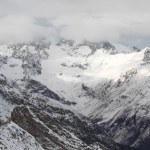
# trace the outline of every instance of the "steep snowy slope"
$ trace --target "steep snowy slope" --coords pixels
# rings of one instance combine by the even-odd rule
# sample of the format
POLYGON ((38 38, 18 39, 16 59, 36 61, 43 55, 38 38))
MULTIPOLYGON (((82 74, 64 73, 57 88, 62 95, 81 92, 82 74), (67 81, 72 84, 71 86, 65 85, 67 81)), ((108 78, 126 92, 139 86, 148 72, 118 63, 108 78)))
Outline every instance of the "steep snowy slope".
POLYGON ((87 148, 92 150, 97 149, 102 149, 99 147, 106 147, 101 144, 101 128, 94 124, 89 120, 81 115, 73 111, 71 111, 68 105, 62 104, 65 102, 58 95, 39 82, 32 80, 25 81, 21 84, 20 80, 18 85, 17 80, 13 81, 1 75, 0 81, 1 85, 0 90, 1 100, 1 104, 0 131, 0 148, 10 150, 18 148, 21 150, 28 149, 30 150, 35 149, 43 150, 42 149, 50 150, 53 149, 67 149, 71 150, 80 149, 87 149, 87 148))
POLYGON ((73 149, 107 149, 129 149, 134 147, 148 150, 150 137, 149 132, 149 99, 150 75, 149 70, 150 50, 147 48, 137 52, 134 48, 129 48, 120 44, 105 42, 95 43, 89 42, 77 43, 63 40, 56 44, 45 43, 41 42, 37 43, 19 44, 0 47, 0 90, 1 94, 0 113, 0 131, 5 138, 0 137, 0 145, 9 149, 17 144, 23 149, 26 147, 29 149, 65 149, 69 150, 73 149), (8 134, 9 130, 12 134, 14 140, 9 140, 12 136, 8 134), (27 139, 31 138, 31 143, 27 139))

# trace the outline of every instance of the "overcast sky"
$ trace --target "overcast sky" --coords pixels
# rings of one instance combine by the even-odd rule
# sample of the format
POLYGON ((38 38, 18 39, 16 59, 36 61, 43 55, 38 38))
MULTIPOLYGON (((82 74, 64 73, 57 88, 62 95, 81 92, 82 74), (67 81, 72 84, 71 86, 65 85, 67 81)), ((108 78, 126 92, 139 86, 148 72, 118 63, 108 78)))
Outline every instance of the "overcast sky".
POLYGON ((126 44, 135 45, 142 47, 150 46, 150 40, 149 42, 150 34, 150 0, 0 0, 0 42, 12 42, 29 41, 41 37, 45 37, 50 40, 53 41, 63 38, 67 39, 71 39, 79 41, 85 40, 96 41, 106 40, 109 41, 122 42, 126 44))

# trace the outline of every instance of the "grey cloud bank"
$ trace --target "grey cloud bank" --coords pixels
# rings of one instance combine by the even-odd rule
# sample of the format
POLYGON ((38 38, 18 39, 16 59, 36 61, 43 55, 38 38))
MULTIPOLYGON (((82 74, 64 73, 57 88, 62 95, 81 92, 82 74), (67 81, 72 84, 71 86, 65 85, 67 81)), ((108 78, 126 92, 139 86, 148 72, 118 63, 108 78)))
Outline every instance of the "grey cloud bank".
POLYGON ((79 41, 85 40, 96 41, 106 40, 110 41, 121 42, 132 45, 137 45, 141 47, 150 46, 149 37, 150 39, 150 17, 150 8, 149 10, 150 1, 148 0, 95 0, 0 0, 0 42, 12 42, 29 41, 41 37, 45 37, 49 40, 54 41, 63 38, 67 39, 71 39, 79 41))

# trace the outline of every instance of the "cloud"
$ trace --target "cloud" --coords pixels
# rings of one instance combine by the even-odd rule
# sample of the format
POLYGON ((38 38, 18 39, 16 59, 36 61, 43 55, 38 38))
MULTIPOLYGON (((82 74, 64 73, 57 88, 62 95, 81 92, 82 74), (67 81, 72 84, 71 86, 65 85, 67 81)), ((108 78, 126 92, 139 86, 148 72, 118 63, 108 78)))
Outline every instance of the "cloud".
POLYGON ((145 46, 145 43, 149 45, 150 31, 150 21, 149 17, 150 13, 149 4, 150 6, 150 0, 144 0, 144 2, 140 0, 80 0, 0 0, 0 42, 12 42, 29 41, 41 37, 45 37, 49 40, 53 41, 57 40, 61 38, 71 39, 81 41, 83 40, 98 41, 104 40, 122 42, 136 44, 141 46, 145 46))

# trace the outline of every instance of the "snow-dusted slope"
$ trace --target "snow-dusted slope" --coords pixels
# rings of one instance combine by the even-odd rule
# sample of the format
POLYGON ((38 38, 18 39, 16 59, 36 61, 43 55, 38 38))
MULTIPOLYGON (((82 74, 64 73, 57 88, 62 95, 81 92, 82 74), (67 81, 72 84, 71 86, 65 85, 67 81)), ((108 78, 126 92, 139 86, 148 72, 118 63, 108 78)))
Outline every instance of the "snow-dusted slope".
MULTIPOLYGON (((129 146, 134 147, 147 149, 149 141, 149 109, 150 105, 149 100, 150 75, 149 71, 150 51, 148 48, 136 52, 135 49, 127 47, 117 43, 111 44, 107 42, 95 43, 90 42, 76 43, 72 41, 66 41, 64 40, 56 44, 44 43, 43 42, 37 43, 21 44, 5 46, 0 46, 1 97, 0 112, 0 118, 2 126, 8 124, 2 132, 5 136, 5 141, 1 141, 5 147, 9 141, 9 137, 6 133, 10 130, 14 133, 13 126, 18 129, 20 135, 24 130, 27 136, 31 137, 33 142, 29 145, 34 145, 33 148, 51 149, 50 147, 58 149, 74 149, 87 148, 96 149, 100 148, 105 149, 103 145, 111 149, 123 149, 120 145, 116 145, 115 142, 128 146, 123 148, 129 150, 129 146), (41 130, 35 134, 30 130, 36 127, 41 129, 42 125, 45 130, 44 134, 41 130), (29 112, 29 118, 24 114, 25 110, 29 112), (21 123, 18 118, 20 118, 25 124, 21 123), (39 138, 40 133, 43 138, 39 138), (53 142, 55 141, 58 137, 58 142, 53 142), (46 143, 42 143, 44 139, 46 143), (54 137, 51 140, 50 136, 54 137), (44 146, 46 144, 50 146, 44 146)), ((15 142, 11 141, 10 146, 15 148, 15 143, 18 142, 27 146, 31 149, 26 142, 20 142, 14 138, 15 142)))
POLYGON ((1 133, 0 136, 1 143, 0 145, 0 149, 5 149, 14 150, 18 149, 19 150, 25 149, 40 150, 44 150, 41 146, 35 139, 34 137, 29 134, 21 128, 14 123, 12 122, 9 124, 1 127, 0 132, 1 133))

